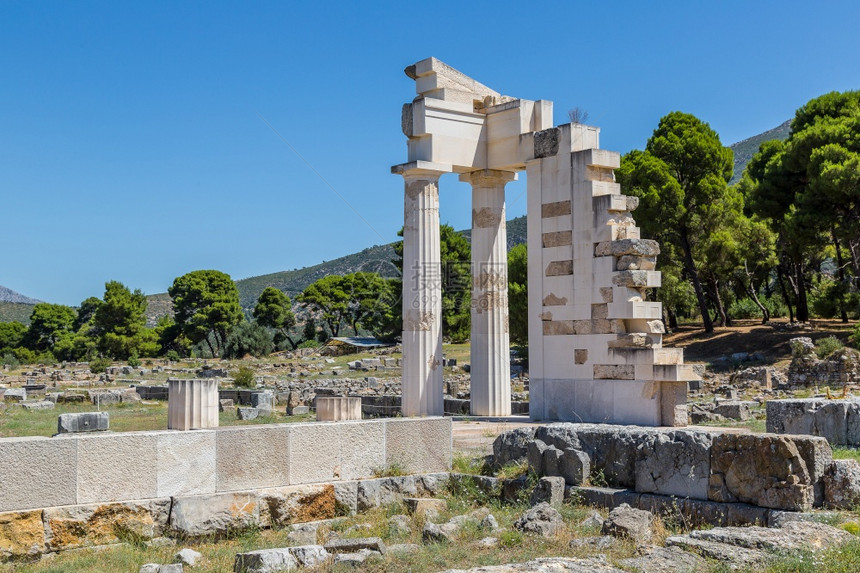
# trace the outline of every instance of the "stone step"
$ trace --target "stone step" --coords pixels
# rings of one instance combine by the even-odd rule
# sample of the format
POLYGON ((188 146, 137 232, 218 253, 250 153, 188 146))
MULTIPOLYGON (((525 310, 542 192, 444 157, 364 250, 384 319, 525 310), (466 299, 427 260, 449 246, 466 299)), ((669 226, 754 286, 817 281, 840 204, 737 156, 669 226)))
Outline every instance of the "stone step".
POLYGON ((659 381, 689 381, 702 380, 694 365, 690 364, 675 364, 671 365, 653 365, 653 379, 659 381))
POLYGON ((661 345, 661 336, 642 332, 619 334, 616 339, 608 342, 609 349, 626 348, 659 348, 661 345))
POLYGON ((660 302, 638 301, 620 301, 618 302, 609 303, 608 312, 608 318, 613 319, 662 319, 662 305, 660 302))
POLYGON ((610 357, 625 364, 645 365, 647 364, 664 365, 683 364, 683 349, 675 348, 611 348, 609 352, 610 357))

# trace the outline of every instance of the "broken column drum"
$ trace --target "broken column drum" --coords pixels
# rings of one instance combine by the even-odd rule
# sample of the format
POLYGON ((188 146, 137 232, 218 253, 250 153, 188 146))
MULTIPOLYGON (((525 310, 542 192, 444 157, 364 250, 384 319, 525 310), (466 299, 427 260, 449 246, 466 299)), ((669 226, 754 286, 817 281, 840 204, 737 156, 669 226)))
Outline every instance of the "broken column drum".
POLYGON ((624 196, 613 175, 620 162, 619 154, 599 149, 599 128, 580 124, 552 125, 552 103, 506 97, 432 57, 404 70, 416 83, 416 98, 402 109, 402 128, 408 139, 408 162, 391 168, 406 181, 404 244, 403 317, 403 415, 430 415, 442 413, 441 352, 441 284, 428 279, 441 275, 438 245, 438 180, 443 173, 456 173, 473 187, 472 255, 471 413, 490 416, 511 414, 504 187, 520 171, 526 171, 528 203, 528 308, 530 387, 530 416, 535 419, 654 425, 686 425, 686 383, 698 377, 689 365, 684 365, 682 350, 662 348, 661 303, 647 301, 646 289, 660 286, 660 273, 655 270, 658 243, 641 238, 631 214, 639 200, 624 196))

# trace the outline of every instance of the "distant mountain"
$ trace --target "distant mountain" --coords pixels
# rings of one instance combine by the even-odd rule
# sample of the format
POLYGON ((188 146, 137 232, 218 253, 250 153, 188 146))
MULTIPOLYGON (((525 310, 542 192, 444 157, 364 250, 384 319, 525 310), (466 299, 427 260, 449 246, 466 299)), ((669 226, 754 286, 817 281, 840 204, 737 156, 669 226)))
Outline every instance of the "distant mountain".
MULTIPOLYGON (((360 271, 377 272, 384 277, 392 277, 400 275, 393 262, 396 257, 392 244, 369 247, 359 252, 309 267, 243 279, 235 281, 240 293, 240 305, 247 310, 253 308, 259 296, 266 287, 273 286, 285 292, 292 298, 318 279, 328 275, 341 275, 360 271)), ((507 222, 507 242, 509 247, 526 242, 526 216, 521 216, 507 222)), ((460 231, 470 241, 470 230, 460 231)))
MULTIPOLYGON (((369 247, 359 252, 308 267, 242 279, 235 281, 240 295, 240 304, 248 313, 254 307, 259 296, 266 287, 273 286, 285 292, 293 298, 316 280, 329 275, 341 275, 360 271, 376 272, 385 277, 397 277, 399 273, 393 262, 396 257, 392 243, 385 245, 369 247)), ((172 304, 168 295, 163 293, 148 296, 149 306, 147 313, 149 325, 155 324, 158 318, 172 312, 172 304)), ((518 244, 525 243, 527 234, 526 217, 520 216, 507 222, 507 243, 509 248, 518 244)), ((471 230, 459 231, 470 241, 471 230)))
POLYGON ((6 302, 10 303, 34 305, 42 301, 22 295, 4 286, 0 285, 0 302, 6 302))
POLYGON ((747 164, 758 150, 761 144, 766 141, 775 139, 784 140, 789 137, 791 120, 787 121, 775 128, 733 144, 729 146, 734 152, 734 165, 733 176, 729 184, 734 184, 739 181, 747 164))

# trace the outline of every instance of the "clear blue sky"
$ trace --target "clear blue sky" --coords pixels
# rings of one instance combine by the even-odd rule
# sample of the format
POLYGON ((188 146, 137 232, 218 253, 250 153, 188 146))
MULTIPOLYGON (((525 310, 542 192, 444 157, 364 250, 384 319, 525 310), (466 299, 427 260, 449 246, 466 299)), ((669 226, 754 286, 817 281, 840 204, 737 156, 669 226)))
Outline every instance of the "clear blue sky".
MULTIPOLYGON (((164 292, 175 277, 195 269, 218 268, 236 279, 317 264, 373 245, 394 241, 402 222, 402 179, 389 173, 389 166, 406 161, 405 139, 400 130, 400 106, 414 97, 414 84, 401 72, 404 67, 431 55, 507 95, 555 101, 555 124, 567 122, 565 111, 576 105, 589 111, 592 124, 601 126, 601 147, 623 152, 642 147, 662 116, 675 109, 693 113, 711 124, 727 145, 778 125, 808 100, 827 91, 860 89, 860 3, 854 2, 456 2, 407 3, 333 2, 0 2, 0 285, 46 301, 75 305, 89 296, 103 296, 105 280, 117 280, 148 293, 164 292), (366 220, 367 224, 260 119, 269 122, 366 220)), ((441 181, 442 218, 457 228, 470 226, 469 188, 449 175, 441 181)), ((509 184, 508 217, 525 214, 524 183, 509 184)))

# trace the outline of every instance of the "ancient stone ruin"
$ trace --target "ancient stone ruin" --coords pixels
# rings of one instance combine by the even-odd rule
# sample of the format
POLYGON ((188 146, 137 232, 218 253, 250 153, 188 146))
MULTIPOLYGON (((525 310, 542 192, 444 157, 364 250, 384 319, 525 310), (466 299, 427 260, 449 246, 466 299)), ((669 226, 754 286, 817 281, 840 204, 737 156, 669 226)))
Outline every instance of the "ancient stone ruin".
POLYGON ((683 361, 682 350, 662 348, 661 303, 647 301, 646 288, 660 286, 660 273, 654 270, 659 247, 655 241, 642 239, 630 213, 638 204, 637 198, 623 196, 612 171, 619 166, 620 154, 599 149, 599 128, 578 124, 552 125, 552 103, 546 100, 532 101, 504 96, 432 57, 404 70, 416 83, 416 98, 402 108, 402 129, 408 140, 408 162, 391 168, 405 179, 403 315, 403 415, 439 415, 443 413, 440 244, 438 183, 442 174, 455 173, 472 186, 472 249, 471 414, 499 416, 511 414, 504 188, 521 170, 527 173, 528 215, 530 414, 533 419, 655 425, 686 425, 687 382, 698 377, 683 361))

